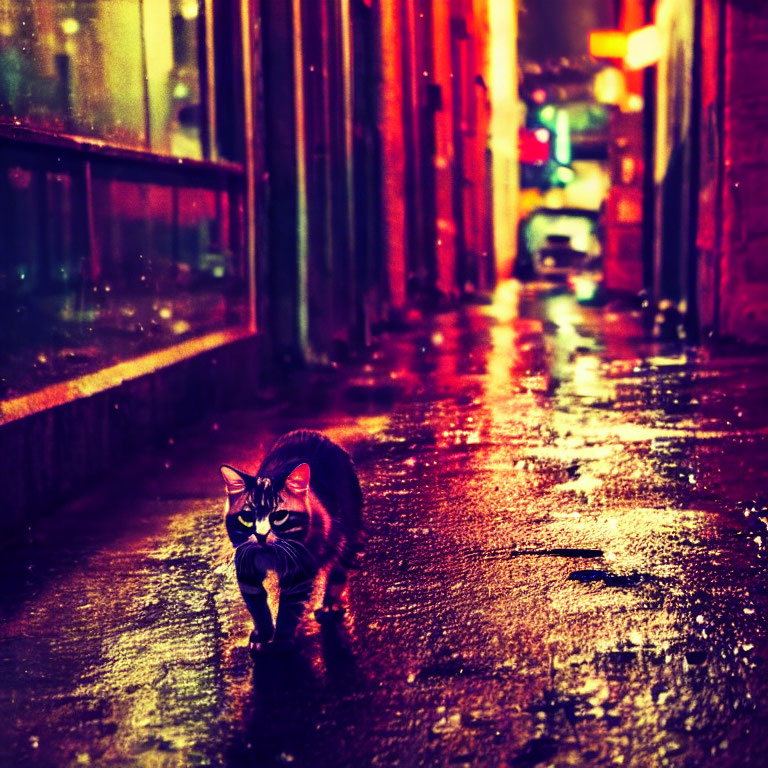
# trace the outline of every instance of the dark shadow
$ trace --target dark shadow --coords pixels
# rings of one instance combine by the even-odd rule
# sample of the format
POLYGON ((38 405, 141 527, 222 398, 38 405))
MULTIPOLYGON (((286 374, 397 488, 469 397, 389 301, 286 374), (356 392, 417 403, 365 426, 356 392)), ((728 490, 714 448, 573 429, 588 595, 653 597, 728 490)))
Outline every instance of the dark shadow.
POLYGON ((321 641, 322 653, 329 684, 334 690, 342 692, 351 689, 357 678, 357 664, 351 646, 350 636, 346 624, 342 622, 328 622, 321 625, 321 641))
POLYGON ((278 766, 288 764, 326 766, 335 765, 334 755, 318 744, 325 737, 317 731, 329 703, 351 691, 357 679, 357 668, 347 627, 344 622, 329 622, 320 625, 319 648, 316 637, 300 637, 294 647, 281 651, 267 650, 253 660, 252 691, 244 706, 241 727, 234 735, 227 753, 227 768, 245 766, 278 766), (322 664, 316 664, 319 655, 322 664))
POLYGON ((314 733, 316 719, 315 714, 319 698, 319 685, 310 663, 299 647, 289 652, 265 652, 253 660, 253 684, 251 696, 245 702, 241 727, 234 737, 227 756, 226 764, 233 768, 240 766, 273 766, 294 762, 301 765, 314 733))

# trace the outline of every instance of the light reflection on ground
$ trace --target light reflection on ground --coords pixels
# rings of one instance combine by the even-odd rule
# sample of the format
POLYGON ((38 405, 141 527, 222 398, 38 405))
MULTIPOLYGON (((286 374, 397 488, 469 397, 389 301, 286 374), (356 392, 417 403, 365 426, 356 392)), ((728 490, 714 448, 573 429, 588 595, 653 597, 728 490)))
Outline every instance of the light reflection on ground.
POLYGON ((580 310, 561 295, 542 302, 512 283, 502 287, 498 304, 425 319, 422 327, 386 340, 367 368, 325 391, 325 410, 316 409, 322 383, 296 384, 292 408, 228 415, 176 442, 39 532, 18 593, 6 586, 0 662, 6 686, 0 701, 0 717, 12 726, 0 752, 7 764, 128 766, 259 765, 758 766, 763 755, 759 726, 766 717, 766 580, 758 501, 734 513, 736 503, 761 490, 766 467, 764 398, 746 369, 731 365, 726 372, 642 343, 637 316, 580 310), (367 560, 349 588, 349 615, 338 633, 307 621, 297 655, 251 662, 244 646, 248 625, 222 538, 217 466, 222 460, 253 467, 274 435, 300 424, 323 429, 353 452, 366 494, 370 534, 367 560), (743 424, 736 427, 732 408, 722 411, 727 392, 736 392, 743 424))

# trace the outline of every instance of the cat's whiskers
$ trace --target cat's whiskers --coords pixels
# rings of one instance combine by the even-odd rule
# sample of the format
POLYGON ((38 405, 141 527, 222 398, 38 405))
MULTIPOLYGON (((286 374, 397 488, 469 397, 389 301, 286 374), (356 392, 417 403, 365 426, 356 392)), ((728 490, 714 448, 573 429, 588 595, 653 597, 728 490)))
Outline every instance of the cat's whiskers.
MULTIPOLYGON (((295 566, 298 570, 299 566, 299 561, 296 553, 288 546, 288 542, 278 539, 274 545, 276 550, 282 554, 284 558, 286 566, 289 564, 295 566)), ((287 568, 283 569, 287 571, 287 568)))
POLYGON ((279 547, 275 543, 272 547, 272 551, 274 552, 277 570, 283 570, 281 560, 285 561, 285 555, 281 551, 279 547))
POLYGON ((305 565, 310 565, 314 567, 316 564, 316 557, 303 542, 296 540, 282 540, 282 543, 289 549, 290 549, 298 564, 299 559, 305 560, 305 565))

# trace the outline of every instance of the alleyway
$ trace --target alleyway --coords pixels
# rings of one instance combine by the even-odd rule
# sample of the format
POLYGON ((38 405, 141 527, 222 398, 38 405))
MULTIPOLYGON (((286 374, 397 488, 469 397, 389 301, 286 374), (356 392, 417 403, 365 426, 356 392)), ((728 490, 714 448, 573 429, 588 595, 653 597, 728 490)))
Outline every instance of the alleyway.
POLYGON ((765 476, 768 469, 768 361, 728 356, 715 361, 643 341, 641 317, 625 307, 579 308, 568 295, 546 295, 503 284, 492 306, 475 306, 425 319, 417 330, 386 337, 365 369, 313 376, 289 388, 290 406, 264 396, 261 409, 221 415, 134 463, 72 506, 40 521, 27 542, 4 553, 0 644, 0 765, 49 767, 326 766, 740 766, 765 766, 764 725, 768 720, 765 476), (346 624, 338 634, 307 621, 296 654, 252 663, 245 646, 249 627, 223 536, 220 462, 254 468, 274 436, 298 426, 322 429, 352 452, 366 497, 370 534, 364 568, 352 578, 346 624))

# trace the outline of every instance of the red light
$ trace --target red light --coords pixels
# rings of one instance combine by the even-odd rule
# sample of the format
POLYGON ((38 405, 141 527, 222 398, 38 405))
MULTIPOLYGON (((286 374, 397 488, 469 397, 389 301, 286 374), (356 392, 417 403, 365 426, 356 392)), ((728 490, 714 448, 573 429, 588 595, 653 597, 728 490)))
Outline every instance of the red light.
POLYGON ((533 130, 521 127, 519 130, 519 156, 520 162, 537 165, 545 164, 549 159, 549 142, 548 138, 549 132, 543 129, 547 134, 547 139, 543 142, 540 135, 541 129, 533 130))
POLYGON ((546 91, 540 88, 533 91, 531 97, 534 102, 541 104, 545 102, 547 95, 546 91))

